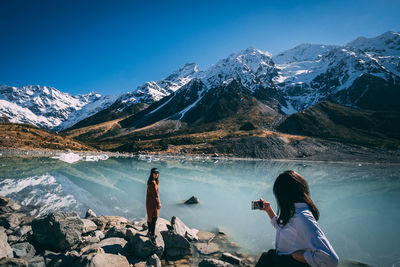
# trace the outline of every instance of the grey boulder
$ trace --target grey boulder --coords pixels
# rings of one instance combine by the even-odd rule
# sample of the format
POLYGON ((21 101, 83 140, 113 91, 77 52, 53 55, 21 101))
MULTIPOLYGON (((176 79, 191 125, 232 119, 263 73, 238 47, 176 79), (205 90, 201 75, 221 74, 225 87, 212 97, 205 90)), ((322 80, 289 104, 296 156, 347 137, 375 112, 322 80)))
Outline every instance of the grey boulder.
POLYGON ((35 255, 36 251, 34 247, 29 243, 28 242, 24 242, 22 243, 16 243, 11 246, 12 249, 15 257, 18 258, 28 259, 33 257, 35 255))
POLYGON ((77 213, 73 212, 69 213, 63 212, 57 212, 48 215, 45 217, 41 217, 32 221, 32 229, 34 237, 38 242, 41 245, 46 248, 46 247, 56 251, 64 251, 76 248, 79 244, 81 239, 81 235, 83 231, 83 221, 79 218, 77 213))
POLYGON ((155 254, 160 258, 162 255, 164 251, 164 242, 160 232, 156 232, 157 238, 153 241, 151 241, 149 237, 145 236, 144 233, 137 233, 132 237, 131 237, 129 241, 131 249, 131 252, 136 256, 142 259, 146 259, 153 254, 155 254))
POLYGON ((186 255, 190 255, 191 253, 191 247, 189 241, 184 237, 180 235, 173 231, 163 231, 161 233, 165 244, 164 253, 165 256, 176 258, 182 257, 186 255))
POLYGON ((174 216, 173 216, 171 220, 171 225, 174 231, 178 234, 186 238, 190 241, 197 241, 198 239, 197 233, 200 232, 196 229, 191 229, 184 224, 178 217, 174 216))

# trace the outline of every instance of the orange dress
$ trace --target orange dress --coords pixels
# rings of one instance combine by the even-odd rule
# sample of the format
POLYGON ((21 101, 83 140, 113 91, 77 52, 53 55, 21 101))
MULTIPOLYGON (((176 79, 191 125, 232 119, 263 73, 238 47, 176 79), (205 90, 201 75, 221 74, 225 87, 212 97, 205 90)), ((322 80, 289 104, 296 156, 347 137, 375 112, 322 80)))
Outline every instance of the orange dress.
POLYGON ((148 222, 152 222, 153 217, 154 218, 158 218, 159 214, 160 200, 159 201, 158 187, 158 183, 153 179, 150 184, 147 185, 146 202, 147 218, 148 222))

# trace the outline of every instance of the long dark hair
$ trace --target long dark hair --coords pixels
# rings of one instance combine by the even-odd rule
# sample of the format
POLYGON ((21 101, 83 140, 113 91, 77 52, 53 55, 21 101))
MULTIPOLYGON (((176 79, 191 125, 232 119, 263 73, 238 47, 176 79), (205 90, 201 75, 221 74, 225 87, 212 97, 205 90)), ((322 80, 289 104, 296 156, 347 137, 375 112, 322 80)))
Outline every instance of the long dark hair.
POLYGON ((289 170, 282 173, 277 177, 273 187, 273 191, 278 205, 278 212, 279 216, 278 220, 278 224, 282 225, 286 225, 295 212, 295 207, 294 203, 298 202, 302 202, 307 204, 313 215, 316 220, 320 219, 319 218, 319 212, 317 208, 313 202, 310 197, 309 187, 305 179, 301 175, 294 171, 289 170))
POLYGON ((150 185, 154 179, 156 182, 158 186, 159 183, 159 179, 157 177, 155 180, 153 177, 153 173, 159 173, 158 169, 156 168, 152 168, 150 172, 149 179, 148 177, 147 185, 150 185))

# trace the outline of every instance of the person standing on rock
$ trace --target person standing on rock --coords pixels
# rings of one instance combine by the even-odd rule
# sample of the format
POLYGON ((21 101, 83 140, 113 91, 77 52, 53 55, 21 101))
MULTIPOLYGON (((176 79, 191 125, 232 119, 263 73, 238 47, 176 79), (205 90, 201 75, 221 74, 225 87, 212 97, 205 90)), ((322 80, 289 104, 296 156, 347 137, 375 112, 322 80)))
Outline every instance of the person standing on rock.
POLYGON ((155 230, 156 222, 158 218, 159 214, 159 209, 161 209, 161 203, 159 197, 158 189, 159 181, 159 172, 157 168, 152 168, 147 182, 146 205, 147 214, 148 230, 148 234, 153 241, 155 237, 155 230))
POLYGON ((320 228, 317 222, 319 218, 319 211, 311 199, 308 185, 306 181, 301 175, 294 171, 285 171, 278 176, 273 186, 273 190, 278 206, 278 216, 272 209, 270 203, 260 198, 263 205, 262 210, 266 212, 271 220, 271 223, 276 230, 275 248, 263 253, 255 267, 267 266, 284 267, 289 266, 296 267, 315 266, 333 267, 338 265, 339 258, 325 235, 320 228))

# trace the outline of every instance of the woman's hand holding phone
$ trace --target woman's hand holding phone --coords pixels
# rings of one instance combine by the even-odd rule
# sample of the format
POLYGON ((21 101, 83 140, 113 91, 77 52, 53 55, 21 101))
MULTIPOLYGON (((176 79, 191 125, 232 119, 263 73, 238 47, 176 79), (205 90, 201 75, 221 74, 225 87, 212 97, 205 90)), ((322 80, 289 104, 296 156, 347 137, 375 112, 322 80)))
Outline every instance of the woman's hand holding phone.
POLYGON ((276 215, 272 208, 271 207, 270 202, 265 201, 264 199, 260 198, 260 200, 263 204, 263 208, 259 210, 261 210, 266 211, 270 218, 271 219, 276 216, 276 215))

